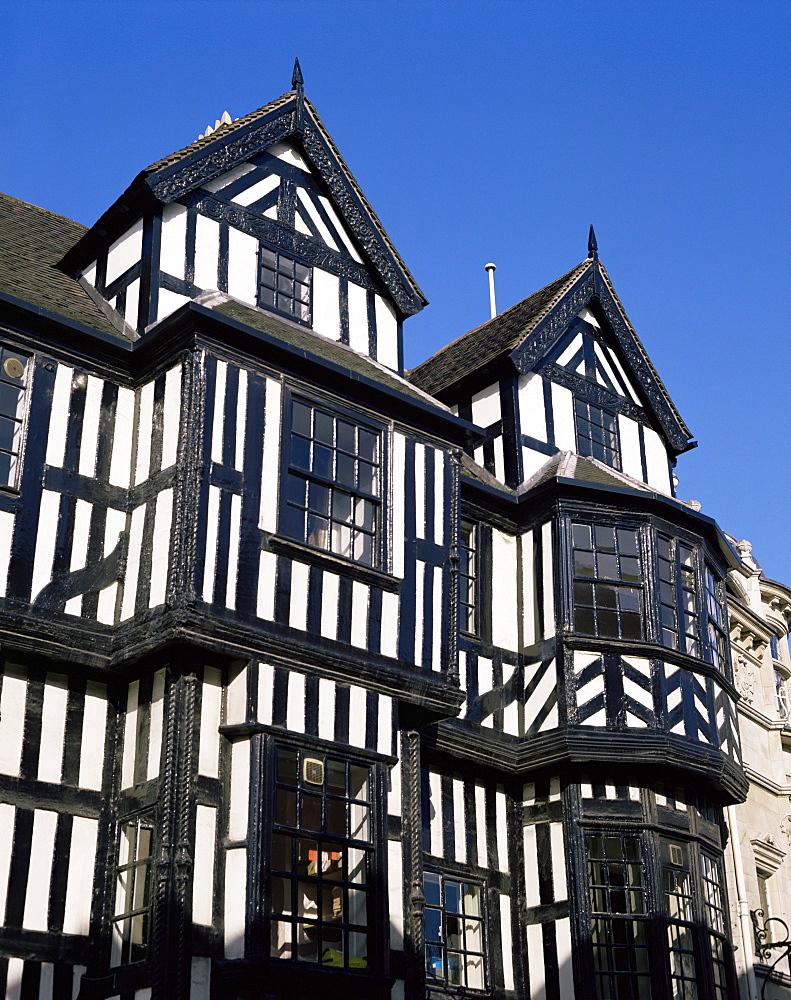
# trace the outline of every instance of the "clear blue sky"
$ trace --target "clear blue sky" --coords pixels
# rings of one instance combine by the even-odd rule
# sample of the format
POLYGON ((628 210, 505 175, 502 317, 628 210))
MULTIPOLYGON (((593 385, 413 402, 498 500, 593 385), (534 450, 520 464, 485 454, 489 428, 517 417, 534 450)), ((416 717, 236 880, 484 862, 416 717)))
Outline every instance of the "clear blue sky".
POLYGON ((2 0, 0 14, 4 54, 0 71, 0 189, 90 225, 146 164, 190 142, 225 110, 238 118, 289 89, 293 57, 299 54, 309 95, 431 304, 405 325, 406 361, 411 366, 487 317, 486 261, 497 262, 498 305, 502 310, 562 274, 585 256, 588 225, 595 223, 601 256, 631 319, 700 447, 679 460, 680 497, 698 499, 727 532, 751 540, 767 575, 791 584, 789 417, 788 392, 791 357, 788 291, 791 58, 791 3, 781 0, 479 2, 427 0, 267 0, 50 2, 2 0))

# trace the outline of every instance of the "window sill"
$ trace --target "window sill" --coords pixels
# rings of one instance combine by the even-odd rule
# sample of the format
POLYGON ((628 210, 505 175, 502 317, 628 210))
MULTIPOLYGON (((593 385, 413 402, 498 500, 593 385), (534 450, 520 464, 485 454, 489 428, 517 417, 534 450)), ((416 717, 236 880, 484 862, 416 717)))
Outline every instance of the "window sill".
POLYGON ((392 592, 397 592, 401 583, 400 579, 382 571, 353 561, 281 536, 269 536, 269 549, 276 553, 300 560, 345 577, 350 577, 362 583, 392 592))

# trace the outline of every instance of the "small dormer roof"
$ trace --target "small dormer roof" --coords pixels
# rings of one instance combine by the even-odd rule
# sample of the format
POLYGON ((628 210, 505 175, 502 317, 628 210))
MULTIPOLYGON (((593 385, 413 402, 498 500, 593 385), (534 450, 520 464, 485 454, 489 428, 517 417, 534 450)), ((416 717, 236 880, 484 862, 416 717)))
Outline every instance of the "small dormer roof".
POLYGON ((494 379, 496 367, 504 364, 521 374, 531 372, 567 329, 582 309, 593 306, 600 311, 612 332, 614 343, 640 389, 646 405, 655 418, 672 450, 677 454, 692 447, 690 431, 676 408, 625 312, 604 266, 595 253, 562 276, 500 314, 449 344, 410 372, 409 377, 414 384, 449 403, 454 402, 454 388, 464 381, 474 380, 477 373, 486 370, 494 379))
POLYGON ((330 196, 403 315, 408 316, 420 310, 427 301, 338 150, 315 108, 298 87, 252 113, 229 123, 221 121, 214 130, 187 146, 156 161, 141 171, 124 193, 78 241, 65 255, 58 266, 68 274, 75 274, 97 257, 97 252, 126 231, 133 219, 179 199, 279 142, 289 140, 297 144, 324 183, 330 196))

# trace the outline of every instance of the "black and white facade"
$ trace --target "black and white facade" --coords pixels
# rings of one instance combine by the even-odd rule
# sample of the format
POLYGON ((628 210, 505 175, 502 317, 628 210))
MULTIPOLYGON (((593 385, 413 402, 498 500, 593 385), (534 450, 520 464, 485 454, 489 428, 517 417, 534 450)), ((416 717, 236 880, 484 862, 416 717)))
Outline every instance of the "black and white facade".
POLYGON ((91 230, 2 196, 3 245, 20 259, 0 274, 0 643, 0 994, 8 1000, 117 1000, 486 997, 508 1000, 725 999, 739 995, 724 867, 726 807, 745 799, 725 586, 743 562, 714 522, 674 496, 673 465, 691 438, 628 320, 595 249, 569 273, 405 374, 401 325, 426 302, 303 92, 298 72, 291 92, 146 169, 91 230))

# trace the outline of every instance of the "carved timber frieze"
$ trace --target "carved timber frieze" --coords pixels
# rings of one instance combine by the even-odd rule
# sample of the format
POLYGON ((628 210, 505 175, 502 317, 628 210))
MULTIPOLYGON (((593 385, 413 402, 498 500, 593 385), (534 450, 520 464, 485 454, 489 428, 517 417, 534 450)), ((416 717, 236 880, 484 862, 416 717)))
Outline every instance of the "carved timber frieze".
POLYGON ((526 339, 510 356, 520 374, 526 374, 534 370, 534 366, 546 353, 555 342, 567 329, 570 324, 580 311, 587 306, 594 292, 592 272, 588 271, 580 280, 526 339))
POLYGON ((147 181, 153 192, 162 202, 169 203, 204 183, 228 171, 291 133, 293 120, 290 112, 278 117, 227 142, 217 149, 204 155, 161 180, 156 180, 157 174, 147 181))
POLYGON ((576 395, 597 405, 623 414, 638 422, 648 425, 648 421, 644 413, 632 401, 613 393, 602 386, 573 372, 552 363, 548 363, 538 369, 544 377, 571 390, 576 395))
POLYGON ((240 206, 206 194, 193 204, 196 211, 219 222, 223 222, 269 244, 274 248, 296 256, 308 263, 350 280, 367 289, 375 290, 375 286, 364 269, 350 258, 334 251, 319 241, 299 233, 295 230, 240 206))
POLYGON ((405 283, 394 265, 392 252, 384 245, 362 212, 357 197, 350 188, 347 178, 334 158, 330 156, 321 135, 312 124, 306 123, 302 144, 327 185, 342 216, 362 245, 367 255, 381 275, 400 310, 407 315, 415 314, 422 306, 414 293, 405 283))

